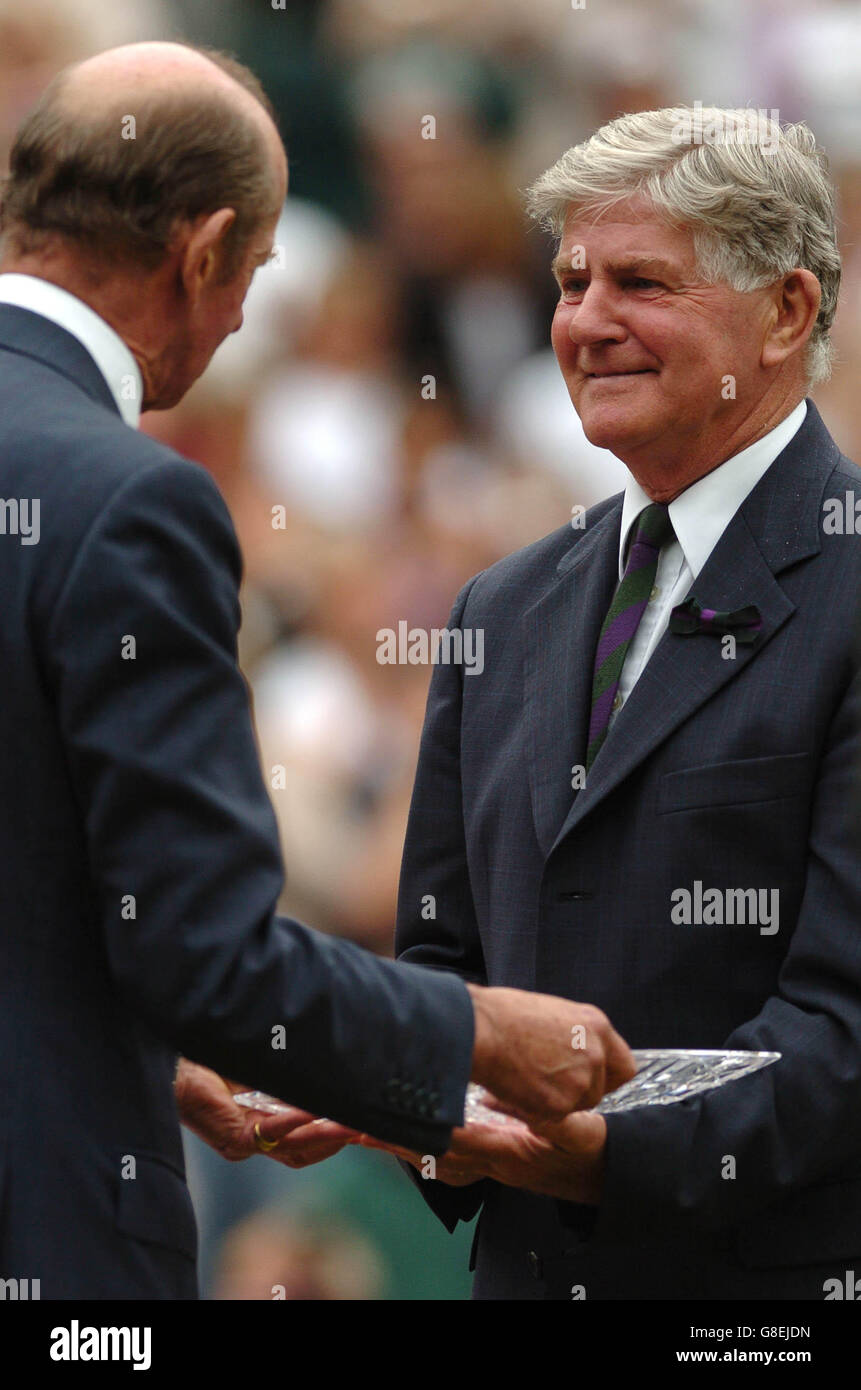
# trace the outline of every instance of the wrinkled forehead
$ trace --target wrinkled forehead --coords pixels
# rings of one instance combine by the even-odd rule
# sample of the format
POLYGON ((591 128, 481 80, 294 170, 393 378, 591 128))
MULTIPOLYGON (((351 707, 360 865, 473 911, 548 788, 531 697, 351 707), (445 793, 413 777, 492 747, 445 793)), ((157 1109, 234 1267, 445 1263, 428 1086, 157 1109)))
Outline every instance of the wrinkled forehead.
POLYGON ((596 268, 644 272, 646 268, 693 269, 696 262, 693 227, 673 223, 659 216, 648 203, 637 200, 599 209, 570 208, 566 216, 558 249, 551 265, 556 275, 562 270, 596 268))

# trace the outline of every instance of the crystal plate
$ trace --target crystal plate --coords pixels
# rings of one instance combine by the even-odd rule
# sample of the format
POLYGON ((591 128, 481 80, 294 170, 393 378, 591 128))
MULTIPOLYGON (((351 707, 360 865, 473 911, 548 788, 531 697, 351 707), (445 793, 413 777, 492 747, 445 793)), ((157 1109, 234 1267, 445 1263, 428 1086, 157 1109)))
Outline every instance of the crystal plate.
MULTIPOLYGON (((637 1074, 614 1091, 604 1096, 594 1110, 604 1114, 618 1113, 643 1106, 673 1104, 727 1083, 776 1062, 781 1056, 779 1052, 714 1050, 642 1049, 633 1051, 637 1074)), ((472 1082, 467 1089, 465 1107, 465 1123, 519 1124, 517 1120, 494 1109, 486 1103, 486 1091, 472 1082)))
MULTIPOLYGON (((604 1097, 595 1109, 598 1113, 613 1114, 644 1106, 673 1104, 740 1078, 775 1062, 782 1056, 779 1052, 715 1050, 640 1049, 632 1051, 637 1071, 634 1077, 604 1097)), ((465 1124, 519 1125, 523 1122, 487 1105, 487 1094, 483 1087, 470 1082, 465 1097, 465 1124)), ((271 1114, 281 1113, 291 1108, 277 1099, 260 1091, 237 1093, 233 1098, 240 1106, 271 1114)))

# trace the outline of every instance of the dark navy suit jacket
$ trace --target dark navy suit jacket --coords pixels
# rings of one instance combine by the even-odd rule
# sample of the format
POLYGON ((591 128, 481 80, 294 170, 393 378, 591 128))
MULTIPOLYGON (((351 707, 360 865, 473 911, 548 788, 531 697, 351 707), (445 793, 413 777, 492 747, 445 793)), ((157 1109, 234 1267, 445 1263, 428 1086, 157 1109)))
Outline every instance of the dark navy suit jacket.
POLYGON ((40 1279, 42 1297, 195 1297, 195 1225, 186 1184, 172 1081, 177 1051, 308 1109, 422 1151, 441 1152, 460 1119, 473 1041, 472 1005, 461 980, 395 965, 273 914, 284 881, 274 815, 259 768, 244 682, 235 662, 241 559, 228 512, 208 473, 123 423, 101 374, 80 342, 50 321, 17 307, 0 306, 0 499, 0 579, 2 702, 0 786, 0 1278, 40 1279), (28 546, 14 524, 20 499, 40 500, 40 540, 28 546))
POLYGON ((689 1102, 609 1116, 605 1187, 597 1212, 488 1182, 460 1189, 419 1181, 418 1186, 449 1227, 482 1208, 475 1251, 477 1297, 525 1298, 823 1298, 823 1281, 861 1262, 861 868, 856 790, 861 764, 861 680, 855 648, 861 571, 861 538, 823 529, 823 500, 861 494, 861 472, 840 454, 810 401, 805 422, 734 516, 690 591, 706 607, 729 611, 756 604, 764 624, 759 640, 726 660, 714 635, 665 633, 621 711, 581 791, 572 790, 572 767, 584 763, 597 636, 617 580, 621 494, 589 510, 585 530, 563 529, 477 575, 457 598, 450 625, 485 630, 484 672, 477 676, 440 664, 433 675, 406 845, 397 929, 401 959, 434 964, 474 980, 556 993, 601 1006, 632 1047, 767 1049, 783 1053, 778 1064, 689 1102), (672 921, 673 893, 701 888, 778 890, 779 930, 769 935, 754 925, 686 925, 672 921), (436 899, 436 921, 424 920, 422 898, 436 899))

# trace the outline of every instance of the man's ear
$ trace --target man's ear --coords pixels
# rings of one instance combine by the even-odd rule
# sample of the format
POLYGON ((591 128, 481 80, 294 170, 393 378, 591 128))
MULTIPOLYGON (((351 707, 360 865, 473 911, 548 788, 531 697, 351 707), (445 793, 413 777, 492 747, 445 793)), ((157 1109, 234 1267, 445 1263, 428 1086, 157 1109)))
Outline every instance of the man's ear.
POLYGON ((797 267, 773 287, 773 303, 771 307, 769 328, 763 345, 761 362, 764 367, 777 367, 793 354, 802 349, 808 340, 815 324, 821 301, 821 288, 817 277, 808 270, 797 267))
POLYGON ((224 244, 228 233, 236 218, 236 211, 231 208, 224 208, 201 218, 194 224, 181 255, 179 270, 185 292, 192 303, 196 303, 202 292, 218 281, 224 254, 224 244))

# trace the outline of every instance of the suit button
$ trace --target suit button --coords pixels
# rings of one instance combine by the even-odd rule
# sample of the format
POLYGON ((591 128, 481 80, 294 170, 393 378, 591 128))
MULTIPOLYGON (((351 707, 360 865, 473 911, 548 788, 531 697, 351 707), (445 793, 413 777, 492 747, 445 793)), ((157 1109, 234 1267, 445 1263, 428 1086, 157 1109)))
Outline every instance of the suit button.
POLYGON ((541 1259, 535 1251, 530 1251, 528 1254, 528 1261, 532 1275, 537 1279, 541 1279, 542 1273, 543 1263, 541 1259))
POLYGON ((397 1102, 400 1097, 401 1091, 401 1082, 395 1078, 390 1078, 386 1084, 385 1089, 385 1095, 387 1100, 393 1103, 397 1102))

